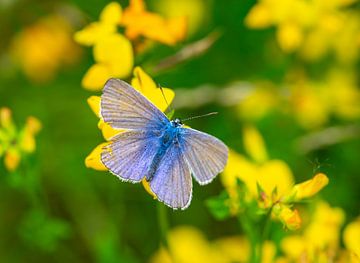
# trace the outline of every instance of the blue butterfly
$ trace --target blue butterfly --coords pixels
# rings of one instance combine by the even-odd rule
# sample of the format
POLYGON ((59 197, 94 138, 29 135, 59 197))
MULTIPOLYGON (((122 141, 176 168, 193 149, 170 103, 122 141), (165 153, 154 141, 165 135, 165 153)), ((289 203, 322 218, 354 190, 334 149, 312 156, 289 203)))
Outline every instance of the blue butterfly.
POLYGON ((102 163, 114 174, 122 180, 137 183, 145 177, 150 184, 150 188, 161 202, 174 209, 185 209, 190 205, 192 194, 192 182, 191 173, 200 186, 210 183, 224 168, 228 158, 228 148, 224 143, 211 135, 189 128, 185 128, 179 119, 171 120, 146 98, 127 83, 118 79, 109 79, 105 85, 101 99, 101 114, 105 122, 115 129, 125 129, 125 131, 115 136, 110 143, 103 150, 101 156, 102 163))

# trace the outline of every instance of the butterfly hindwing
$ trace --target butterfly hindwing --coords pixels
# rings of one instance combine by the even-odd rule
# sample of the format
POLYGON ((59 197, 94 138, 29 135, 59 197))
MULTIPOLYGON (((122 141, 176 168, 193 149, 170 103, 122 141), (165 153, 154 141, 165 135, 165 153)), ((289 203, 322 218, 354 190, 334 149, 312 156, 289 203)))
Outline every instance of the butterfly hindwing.
POLYGON ((155 135, 150 132, 140 131, 126 131, 115 136, 111 142, 106 146, 104 148, 101 155, 101 161, 111 172, 123 180, 133 182, 133 183, 140 182, 146 174, 159 147, 159 140, 155 135))
POLYGON ((183 156, 182 155, 180 147, 178 144, 172 144, 167 150, 166 154, 163 157, 154 176, 150 182, 150 187, 156 195, 158 199, 167 205, 175 209, 184 209, 188 207, 191 201, 192 193, 192 180, 191 176, 190 171, 183 156))
POLYGON ((101 97, 101 115, 106 123, 110 124, 114 129, 120 129, 141 130, 146 129, 157 130, 161 128, 169 122, 166 116, 153 104, 127 83, 121 80, 112 78, 107 81, 103 90, 103 93, 101 97))
POLYGON ((215 178, 218 173, 222 172, 226 164, 228 156, 228 149, 225 144, 218 139, 210 135, 193 129, 187 128, 182 128, 180 134, 180 143, 182 146, 182 153, 194 177, 199 184, 204 185, 209 183, 215 178))

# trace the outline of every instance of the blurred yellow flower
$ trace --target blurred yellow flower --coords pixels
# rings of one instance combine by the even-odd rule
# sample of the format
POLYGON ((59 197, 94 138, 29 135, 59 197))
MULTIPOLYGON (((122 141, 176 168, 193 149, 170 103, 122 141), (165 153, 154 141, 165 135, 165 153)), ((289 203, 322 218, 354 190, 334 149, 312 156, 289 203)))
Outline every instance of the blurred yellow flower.
POLYGON ((270 83, 266 82, 262 82, 260 83, 255 83, 253 89, 245 96, 243 100, 240 101, 237 107, 240 117, 246 120, 255 120, 263 117, 278 106, 280 105, 280 96, 278 87, 270 83))
POLYGON ((117 2, 111 2, 101 11, 99 22, 94 22, 75 34, 74 39, 79 43, 88 46, 93 46, 93 55, 96 63, 91 67, 88 70, 82 80, 82 86, 87 89, 96 91, 101 89, 107 80, 112 77, 124 78, 130 74, 134 64, 133 49, 130 41, 121 34, 117 32, 117 26, 118 26, 122 16, 122 8, 117 2))
MULTIPOLYGON (((156 84, 148 74, 144 72, 142 68, 136 67, 133 72, 134 77, 132 78, 131 85, 154 104, 157 107, 164 113, 168 106, 160 90, 156 84)), ((121 132, 121 130, 113 129, 109 124, 105 123, 101 116, 100 109, 101 97, 97 96, 91 96, 87 101, 90 107, 97 117, 99 118, 98 127, 102 132, 103 136, 106 141, 110 141, 112 137, 121 132)), ((85 159, 85 163, 86 167, 101 171, 105 171, 108 170, 101 161, 101 154, 103 147, 108 143, 106 142, 95 147, 91 152, 85 159)), ((162 88, 165 97, 168 103, 170 104, 174 98, 175 94, 171 89, 166 88, 162 88)), ((143 180, 144 188, 150 193, 152 193, 146 181, 147 180, 143 180)))
MULTIPOLYGON (((250 262, 250 246, 249 242, 245 237, 239 236, 232 236, 224 237, 211 241, 207 240, 205 236, 196 228, 189 226, 181 226, 173 229, 168 233, 168 250, 162 247, 150 258, 149 262, 152 263, 201 263, 203 262, 212 263, 250 262)), ((261 263, 268 263, 273 262, 273 259, 276 253, 276 247, 272 242, 266 241, 262 248, 263 257, 261 263)))
POLYGON ((360 22, 357 14, 348 11, 345 7, 349 6, 358 0, 340 1, 336 0, 332 1, 314 0, 258 0, 249 12, 245 19, 245 24, 250 28, 258 29, 272 26, 276 26, 276 37, 280 47, 285 52, 292 52, 299 50, 304 59, 315 60, 321 58, 330 50, 334 51, 340 61, 345 62, 352 62, 358 57, 359 51, 360 22))
POLYGON ((294 181, 293 175, 286 163, 280 160, 268 160, 267 153, 262 137, 255 128, 249 126, 244 129, 244 143, 245 151, 253 158, 251 160, 231 150, 230 151, 228 163, 224 171, 221 176, 222 183, 228 191, 231 196, 236 195, 236 180, 237 178, 244 182, 249 190, 253 198, 258 198, 258 185, 264 190, 264 194, 270 197, 275 189, 277 189, 277 195, 281 196, 290 191, 294 181))
POLYGON ((155 5, 155 9, 167 17, 172 18, 181 17, 185 17, 187 24, 187 35, 189 36, 194 34, 202 27, 209 17, 210 11, 211 11, 209 5, 205 1, 201 0, 184 0, 180 1, 174 0, 159 0, 154 3, 155 5))
POLYGON ((308 129, 318 128, 328 122, 332 115, 344 120, 353 120, 360 117, 360 92, 357 87, 356 82, 356 74, 350 71, 345 71, 336 69, 332 69, 328 74, 324 80, 315 82, 306 80, 306 78, 301 78, 297 80, 297 82, 291 85, 291 90, 290 103, 296 118, 300 125, 308 129))
POLYGON ((31 116, 27 118, 25 126, 20 130, 18 130, 13 122, 10 109, 6 108, 0 108, 0 157, 4 156, 4 162, 5 166, 8 171, 14 171, 18 166, 22 157, 26 154, 34 152, 36 147, 35 139, 35 135, 40 131, 41 127, 40 121, 35 118, 31 116))
POLYGON ((356 256, 360 263, 360 218, 358 218, 358 219, 350 223, 346 226, 344 230, 343 237, 344 242, 347 249, 356 254, 356 256))
POLYGON ((313 214, 309 221, 309 223, 301 235, 291 235, 283 239, 281 243, 281 247, 286 256, 291 260, 297 261, 306 260, 303 262, 313 262, 317 259, 323 259, 318 262, 333 262, 334 259, 339 248, 339 244, 340 230, 344 220, 344 212, 339 208, 333 208, 321 200, 317 205, 313 214))
POLYGON ((38 82, 43 82, 50 81, 55 75, 60 68, 66 65, 72 64, 78 60, 80 54, 79 49, 73 41, 72 39, 73 29, 72 25, 64 17, 57 15, 49 15, 40 19, 33 24, 22 29, 13 39, 10 48, 10 52, 14 60, 21 68, 25 74, 31 81, 38 82))
POLYGON ((130 5, 124 11, 121 21, 121 25, 125 27, 125 35, 131 40, 137 40, 141 36, 151 40, 154 40, 161 43, 169 45, 173 45, 180 41, 184 39, 186 34, 186 21, 185 17, 181 17, 166 19, 155 13, 150 12, 146 10, 145 4, 143 0, 130 0, 130 5))

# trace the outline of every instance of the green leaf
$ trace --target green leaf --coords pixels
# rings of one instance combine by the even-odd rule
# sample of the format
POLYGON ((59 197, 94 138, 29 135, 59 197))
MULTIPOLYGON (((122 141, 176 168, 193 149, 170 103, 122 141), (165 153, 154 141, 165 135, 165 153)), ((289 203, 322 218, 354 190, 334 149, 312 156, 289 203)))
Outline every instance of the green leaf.
POLYGON ((230 217, 230 209, 228 204, 229 202, 229 197, 228 192, 224 191, 217 196, 210 198, 206 201, 206 205, 211 213, 216 219, 220 220, 224 220, 230 217))

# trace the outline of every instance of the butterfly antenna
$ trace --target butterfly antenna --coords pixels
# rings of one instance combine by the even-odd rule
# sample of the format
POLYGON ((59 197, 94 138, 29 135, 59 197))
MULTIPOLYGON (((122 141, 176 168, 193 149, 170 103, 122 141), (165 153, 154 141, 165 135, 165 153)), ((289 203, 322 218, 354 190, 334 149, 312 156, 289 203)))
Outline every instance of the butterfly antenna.
POLYGON ((218 112, 212 112, 202 115, 195 116, 180 120, 182 121, 186 121, 199 118, 209 116, 218 114, 218 112))
POLYGON ((172 109, 169 104, 164 93, 162 86, 159 84, 158 83, 158 88, 159 88, 165 101, 166 102, 168 111, 172 111, 172 109))

